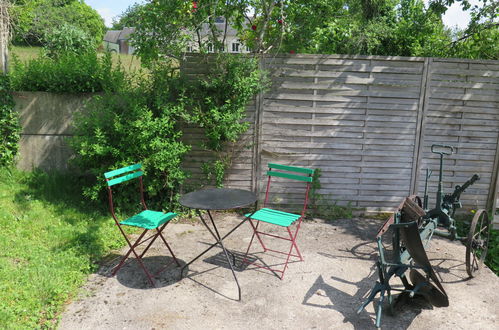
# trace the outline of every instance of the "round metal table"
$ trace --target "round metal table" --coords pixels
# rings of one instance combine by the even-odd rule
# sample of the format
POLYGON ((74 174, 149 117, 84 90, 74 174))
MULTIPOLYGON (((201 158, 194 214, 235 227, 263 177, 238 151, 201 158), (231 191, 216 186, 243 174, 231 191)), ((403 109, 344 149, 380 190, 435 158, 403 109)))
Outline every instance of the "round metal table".
POLYGON ((181 205, 189 208, 203 210, 226 210, 239 208, 247 206, 256 202, 257 198, 256 194, 247 190, 226 188, 209 188, 192 192, 182 196, 179 201, 181 205))
POLYGON ((210 211, 217 210, 228 210, 240 208, 255 204, 253 214, 256 210, 256 204, 257 198, 256 194, 250 191, 240 189, 222 188, 209 188, 192 192, 184 195, 180 198, 179 203, 183 206, 196 210, 203 224, 214 238, 217 241, 188 263, 181 268, 181 276, 183 276, 184 270, 192 263, 198 259, 214 247, 218 245, 222 248, 228 263, 230 267, 238 289, 238 300, 241 300, 241 290, 234 269, 235 258, 230 259, 229 254, 223 244, 223 240, 250 218, 246 217, 238 224, 222 237, 217 229, 216 224, 210 211), (206 210, 212 227, 211 228, 199 210, 206 210))

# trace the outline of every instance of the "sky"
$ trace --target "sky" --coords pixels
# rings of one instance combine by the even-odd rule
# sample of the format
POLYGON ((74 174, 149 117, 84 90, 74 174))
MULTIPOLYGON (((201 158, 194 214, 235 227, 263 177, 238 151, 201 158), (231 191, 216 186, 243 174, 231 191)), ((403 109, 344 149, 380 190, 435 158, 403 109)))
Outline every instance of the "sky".
MULTIPOLYGON (((97 11, 102 16, 105 21, 106 26, 110 27, 112 23, 113 18, 119 15, 131 5, 138 3, 142 3, 145 1, 137 0, 85 0, 85 2, 97 11)), ((449 27, 453 27, 457 26, 462 29, 466 27, 469 20, 469 15, 461 10, 458 3, 454 3, 447 11, 443 18, 443 23, 449 27)), ((473 4, 478 2, 475 0, 469 1, 473 4)), ((429 0, 424 0, 426 4, 429 0)))

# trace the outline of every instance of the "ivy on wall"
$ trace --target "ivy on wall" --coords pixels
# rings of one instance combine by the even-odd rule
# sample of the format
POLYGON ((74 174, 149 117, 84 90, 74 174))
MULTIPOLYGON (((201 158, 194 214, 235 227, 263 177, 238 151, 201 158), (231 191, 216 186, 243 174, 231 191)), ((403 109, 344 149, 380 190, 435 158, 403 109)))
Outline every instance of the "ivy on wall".
POLYGON ((268 82, 265 72, 259 69, 258 58, 241 55, 223 54, 217 54, 216 62, 210 67, 209 73, 191 82, 187 89, 191 100, 194 100, 190 109, 190 120, 204 129, 206 138, 205 149, 213 152, 216 160, 203 163, 203 170, 209 183, 213 181, 217 187, 222 186, 226 170, 230 167, 234 154, 234 149, 229 146, 238 141, 242 134, 247 131, 250 125, 244 120, 246 115, 246 105, 259 93, 267 88, 268 82))

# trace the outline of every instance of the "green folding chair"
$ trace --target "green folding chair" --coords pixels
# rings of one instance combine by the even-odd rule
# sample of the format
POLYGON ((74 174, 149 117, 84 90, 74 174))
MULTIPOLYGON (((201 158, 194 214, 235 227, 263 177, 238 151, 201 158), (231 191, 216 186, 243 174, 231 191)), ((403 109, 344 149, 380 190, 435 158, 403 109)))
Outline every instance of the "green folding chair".
POLYGON ((307 208, 309 192, 313 178, 314 170, 307 168, 268 163, 269 170, 267 172, 268 178, 265 199, 263 207, 254 213, 249 213, 245 215, 249 218, 249 222, 253 230, 253 234, 242 262, 248 264, 252 264, 257 267, 269 270, 275 273, 282 273, 278 278, 283 279, 284 275, 289 263, 290 257, 296 257, 303 262, 303 258, 298 248, 296 241, 299 229, 307 208), (278 177, 305 183, 303 204, 301 214, 295 214, 269 208, 266 207, 269 201, 271 182, 273 177, 278 177), (255 236, 265 252, 269 251, 286 255, 286 259, 282 269, 274 269, 254 261, 249 263, 247 256, 254 241, 255 236), (270 238, 280 239, 289 242, 289 250, 281 251, 269 248, 264 242, 263 236, 270 238), (259 227, 261 222, 287 229, 288 236, 281 236, 260 230, 259 227), (294 248, 295 254, 292 253, 294 248), (295 229, 291 230, 292 226, 295 229))
POLYGON ((144 190, 143 186, 141 164, 136 164, 104 173, 108 188, 109 204, 111 213, 115 222, 130 248, 117 266, 112 271, 113 277, 117 272, 125 263, 132 252, 136 260, 144 271, 151 285, 155 285, 152 274, 148 271, 143 262, 142 258, 159 236, 164 243, 173 259, 169 264, 153 275, 156 276, 174 262, 180 267, 180 264, 162 234, 169 221, 178 214, 170 212, 166 213, 156 211, 148 210, 144 198, 144 190), (144 210, 136 215, 121 221, 117 218, 114 210, 112 186, 137 178, 139 181, 140 201, 144 210), (122 226, 129 226, 138 227, 144 229, 136 241, 132 244, 123 230, 122 226), (148 241, 150 241, 140 255, 135 249, 140 245, 148 241), (149 230, 156 231, 147 238, 143 238, 149 230))

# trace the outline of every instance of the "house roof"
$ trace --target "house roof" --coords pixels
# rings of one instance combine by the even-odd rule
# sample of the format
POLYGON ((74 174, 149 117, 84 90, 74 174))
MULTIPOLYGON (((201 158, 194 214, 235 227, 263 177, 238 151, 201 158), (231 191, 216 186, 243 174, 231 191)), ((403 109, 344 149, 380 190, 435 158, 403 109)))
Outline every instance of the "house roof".
POLYGON ((108 30, 105 35, 104 37, 104 41, 112 43, 118 43, 119 38, 121 31, 122 30, 108 30))
POLYGON ((119 40, 128 40, 133 32, 135 32, 135 27, 125 27, 121 32, 119 36, 119 40))
POLYGON ((126 27, 122 30, 108 30, 105 35, 104 37, 104 41, 112 43, 118 43, 120 39, 121 40, 128 40, 131 34, 135 31, 135 27, 126 27))
MULTIPOLYGON (((200 33, 201 36, 204 37, 212 34, 208 23, 203 23, 200 33)), ((230 24, 229 23, 227 27, 227 31, 226 35, 229 36, 236 36, 237 34, 237 30, 230 24)), ((215 24, 214 24, 217 30, 218 31, 222 34, 224 33, 225 29, 225 23, 216 22, 215 24)))

